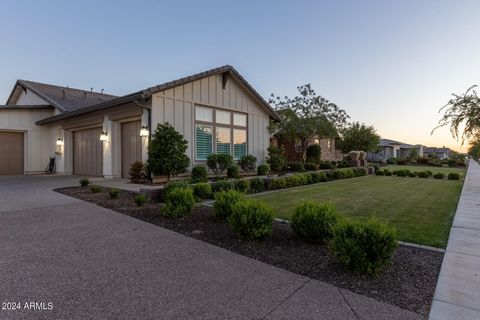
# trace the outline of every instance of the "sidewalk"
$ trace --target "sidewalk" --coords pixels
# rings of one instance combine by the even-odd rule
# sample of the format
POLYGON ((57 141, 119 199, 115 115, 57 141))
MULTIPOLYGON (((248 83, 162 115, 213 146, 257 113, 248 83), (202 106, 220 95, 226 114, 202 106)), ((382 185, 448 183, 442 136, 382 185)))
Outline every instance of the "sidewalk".
POLYGON ((458 205, 441 269, 429 318, 433 320, 450 319, 480 319, 480 165, 471 159, 458 205))

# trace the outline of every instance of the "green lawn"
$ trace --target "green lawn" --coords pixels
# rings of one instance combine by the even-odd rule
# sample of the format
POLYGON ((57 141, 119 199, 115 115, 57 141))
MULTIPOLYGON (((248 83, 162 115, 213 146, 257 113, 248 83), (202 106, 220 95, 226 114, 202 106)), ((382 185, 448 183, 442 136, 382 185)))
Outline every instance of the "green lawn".
POLYGON ((452 172, 457 173, 458 173, 464 176, 465 174, 466 168, 445 167, 426 166, 406 165, 389 165, 385 167, 381 167, 381 169, 387 168, 388 169, 392 171, 397 170, 407 169, 413 172, 417 171, 417 172, 430 170, 428 171, 430 171, 434 174, 438 172, 441 172, 447 175, 452 172))
POLYGON ((330 201, 337 207, 338 211, 349 216, 364 219, 374 215, 384 222, 397 228, 399 240, 437 247, 446 247, 447 240, 461 190, 462 181, 376 176, 363 177, 317 184, 302 188, 290 189, 256 196, 275 208, 279 218, 288 219, 295 204, 304 199, 312 199, 318 201, 330 201))

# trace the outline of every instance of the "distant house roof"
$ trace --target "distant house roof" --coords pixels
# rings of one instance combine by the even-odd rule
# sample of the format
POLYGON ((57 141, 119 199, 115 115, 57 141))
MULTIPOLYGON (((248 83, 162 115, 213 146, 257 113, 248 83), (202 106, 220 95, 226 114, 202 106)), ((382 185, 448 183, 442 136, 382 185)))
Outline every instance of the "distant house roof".
POLYGON ((274 110, 248 82, 230 65, 226 65, 221 67, 212 69, 186 77, 171 81, 120 97, 115 97, 104 102, 87 106, 80 108, 35 122, 40 125, 51 123, 78 115, 109 108, 139 100, 144 100, 150 97, 154 94, 177 86, 213 75, 219 74, 223 74, 226 81, 230 75, 234 78, 250 92, 272 119, 279 121, 281 120, 274 110))
POLYGON ((117 96, 97 92, 72 88, 48 84, 24 80, 17 80, 15 87, 8 99, 6 105, 13 104, 13 102, 18 96, 20 91, 18 87, 28 89, 44 100, 49 104, 62 112, 70 112, 114 99, 117 96))
POLYGON ((452 150, 450 148, 446 148, 428 147, 424 147, 424 153, 429 154, 433 153, 437 154, 441 154, 448 153, 452 150))
POLYGON ((405 149, 410 149, 416 147, 418 146, 416 146, 411 144, 407 144, 402 142, 389 139, 380 139, 380 147, 389 147, 394 145, 398 145, 400 148, 405 149))

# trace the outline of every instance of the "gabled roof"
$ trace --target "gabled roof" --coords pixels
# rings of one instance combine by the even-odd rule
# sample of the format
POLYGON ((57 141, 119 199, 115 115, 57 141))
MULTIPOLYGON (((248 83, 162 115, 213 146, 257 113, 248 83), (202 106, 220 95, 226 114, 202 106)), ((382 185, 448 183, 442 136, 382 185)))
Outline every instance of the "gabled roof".
POLYGON ((387 147, 391 146, 396 145, 400 146, 400 148, 408 149, 416 147, 415 145, 408 144, 398 141, 387 139, 380 139, 380 146, 383 147, 387 147))
POLYGON ((280 121, 279 117, 273 109, 249 83, 230 65, 226 65, 221 67, 212 69, 206 71, 158 85, 136 92, 109 100, 98 104, 85 107, 38 121, 37 124, 42 125, 90 112, 101 110, 117 106, 123 104, 133 102, 137 100, 143 100, 147 99, 156 93, 197 80, 213 75, 220 74, 224 74, 227 76, 231 76, 236 79, 239 83, 245 87, 270 116, 273 120, 280 121))
POLYGON ((8 99, 6 105, 13 104, 12 101, 16 99, 17 89, 19 86, 25 89, 28 89, 57 109, 62 112, 71 112, 89 106, 94 105, 114 99, 116 96, 102 93, 78 89, 47 84, 24 80, 17 80, 15 87, 8 99))
POLYGON ((50 105, 0 105, 0 110, 18 109, 26 110, 37 109, 54 109, 54 107, 50 105))

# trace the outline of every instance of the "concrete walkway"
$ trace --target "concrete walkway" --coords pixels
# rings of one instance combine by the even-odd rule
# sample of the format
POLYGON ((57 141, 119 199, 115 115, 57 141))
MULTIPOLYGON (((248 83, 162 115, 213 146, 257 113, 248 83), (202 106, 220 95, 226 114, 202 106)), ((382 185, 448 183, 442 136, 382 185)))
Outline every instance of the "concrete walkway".
POLYGON ((448 319, 480 319, 480 165, 471 159, 451 230, 449 239, 441 269, 429 318, 433 320, 448 319))
POLYGON ((77 185, 78 177, 58 176, 0 177, 0 301, 20 303, 20 310, 0 310, 0 319, 209 319, 421 319, 417 314, 257 261, 133 218, 50 191, 55 187, 77 185))

